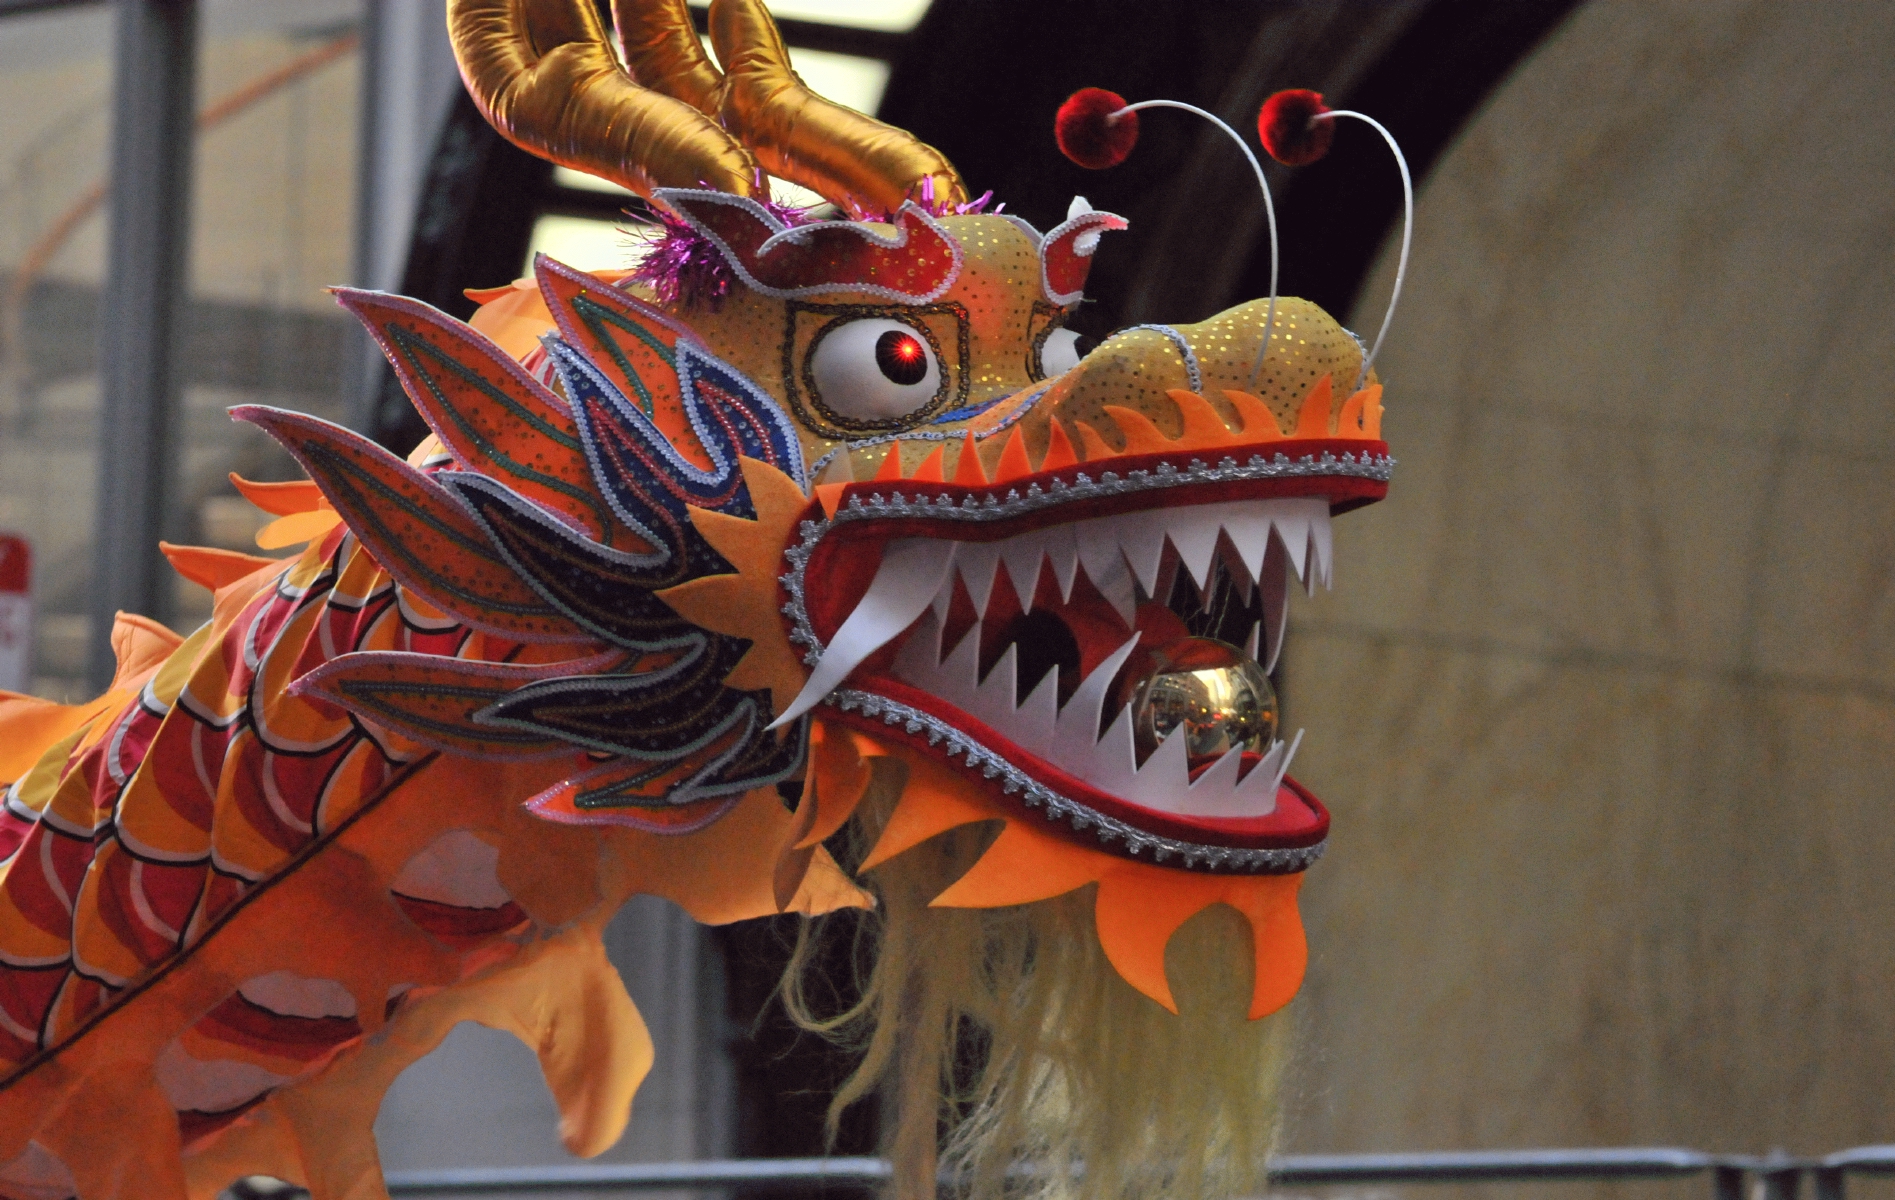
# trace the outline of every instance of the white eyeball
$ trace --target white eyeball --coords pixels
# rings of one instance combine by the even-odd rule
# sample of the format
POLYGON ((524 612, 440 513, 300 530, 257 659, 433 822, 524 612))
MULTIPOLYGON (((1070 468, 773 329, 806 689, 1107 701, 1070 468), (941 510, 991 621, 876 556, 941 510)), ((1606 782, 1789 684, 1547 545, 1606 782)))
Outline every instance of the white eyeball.
POLYGON ((931 402, 941 388, 941 368, 927 338, 918 329, 896 320, 865 318, 834 328, 818 341, 807 369, 823 406, 842 417, 865 421, 884 421, 902 418, 931 402))
POLYGON ((1042 375, 1047 378, 1053 378, 1063 374, 1077 365, 1083 355, 1080 336, 1072 330, 1063 327, 1052 330, 1042 342, 1039 356, 1042 375))

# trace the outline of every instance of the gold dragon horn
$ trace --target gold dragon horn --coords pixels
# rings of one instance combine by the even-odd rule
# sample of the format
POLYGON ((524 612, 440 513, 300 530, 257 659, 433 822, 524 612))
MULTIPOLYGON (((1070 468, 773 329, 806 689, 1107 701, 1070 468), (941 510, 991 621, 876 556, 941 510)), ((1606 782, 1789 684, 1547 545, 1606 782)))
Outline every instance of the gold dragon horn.
POLYGON ((707 186, 747 196, 759 189, 758 163, 741 143, 691 103, 637 83, 621 67, 592 0, 448 0, 448 30, 467 87, 486 120, 507 139, 541 158, 607 178, 647 197, 655 188, 707 186))
MULTIPOLYGON (((712 0, 709 17, 711 39, 725 76, 717 113, 724 127, 742 140, 769 172, 809 188, 835 203, 872 212, 893 212, 905 201, 931 195, 936 205, 966 203, 966 188, 947 157, 909 133, 822 98, 807 88, 791 69, 784 43, 762 0, 712 0)), ((653 0, 616 0, 617 9, 649 3, 653 0)), ((683 0, 655 0, 675 8, 683 9, 683 0)))
POLYGON ((967 189, 943 154, 906 132, 815 95, 792 71, 779 31, 760 0, 713 0, 710 13, 711 38, 724 69, 721 74, 704 50, 684 0, 613 0, 614 20, 629 71, 639 83, 691 105, 717 120, 750 148, 770 173, 800 184, 845 207, 887 212, 926 192, 923 181, 932 178, 936 203, 964 204, 967 189))

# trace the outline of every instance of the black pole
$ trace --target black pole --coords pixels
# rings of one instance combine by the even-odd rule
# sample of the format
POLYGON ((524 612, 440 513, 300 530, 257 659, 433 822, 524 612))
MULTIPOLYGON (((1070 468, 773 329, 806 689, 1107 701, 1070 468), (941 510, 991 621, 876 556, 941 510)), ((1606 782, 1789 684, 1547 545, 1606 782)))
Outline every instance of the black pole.
POLYGON ((177 407, 176 349, 184 310, 188 252, 197 14, 195 0, 118 0, 114 74, 114 116, 109 203, 109 236, 102 334, 102 388, 96 551, 88 648, 88 681, 96 690, 107 686, 115 669, 109 634, 117 610, 136 611, 162 621, 170 617, 171 580, 156 544, 165 529, 177 460, 173 417, 177 407))

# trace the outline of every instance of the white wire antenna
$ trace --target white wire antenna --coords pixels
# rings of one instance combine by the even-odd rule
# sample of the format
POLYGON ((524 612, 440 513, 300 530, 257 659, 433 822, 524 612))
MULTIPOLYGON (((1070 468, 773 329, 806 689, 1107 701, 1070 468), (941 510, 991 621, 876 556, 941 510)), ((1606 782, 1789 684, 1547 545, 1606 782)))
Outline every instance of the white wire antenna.
MULTIPOLYGON (((1377 120, 1360 112, 1349 110, 1328 110, 1314 116, 1311 121, 1326 121, 1346 117, 1364 122, 1381 135, 1393 155, 1401 177, 1404 205, 1403 232, 1396 276, 1384 319, 1372 346, 1362 363, 1352 391, 1360 390, 1366 380, 1371 367, 1386 339, 1402 290, 1409 261, 1413 223, 1413 192, 1410 171, 1400 148, 1392 134, 1377 120)), ((1274 251, 1273 247, 1272 293, 1274 299, 1275 281, 1274 251)))
MULTIPOLYGON (((1129 104, 1106 115, 1109 122, 1128 114, 1150 108, 1173 108, 1196 114, 1225 132, 1237 145, 1251 166, 1263 197, 1270 240, 1270 292, 1262 342, 1250 376, 1249 387, 1254 392, 1270 345, 1278 296, 1279 268, 1280 258, 1277 226, 1271 193, 1259 160, 1241 136, 1227 123, 1212 113, 1188 103, 1159 99, 1129 104)), ((1406 249, 1404 244, 1404 266, 1406 259, 1406 249)))

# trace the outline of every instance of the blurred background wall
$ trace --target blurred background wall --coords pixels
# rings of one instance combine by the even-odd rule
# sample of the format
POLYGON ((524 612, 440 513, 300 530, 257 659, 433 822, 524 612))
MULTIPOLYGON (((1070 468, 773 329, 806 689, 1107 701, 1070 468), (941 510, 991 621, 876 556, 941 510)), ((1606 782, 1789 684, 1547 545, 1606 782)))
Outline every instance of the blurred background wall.
MULTIPOLYGON (((1414 265, 1382 367, 1398 470, 1389 501, 1338 522, 1337 591, 1297 606, 1283 672, 1288 719, 1309 729, 1297 770, 1335 810, 1334 844, 1305 889, 1314 956, 1287 1149, 1304 1151, 1673 1142, 1738 1153, 1895 1141, 1891 995, 1895 783, 1895 520, 1890 519, 1895 330, 1888 289, 1895 213, 1895 8, 1865 0, 1786 5, 1750 0, 1148 0, 783 0, 773 3, 805 77, 823 93, 917 131, 1012 210, 1049 227, 1077 192, 1134 222, 1102 249, 1084 322, 1094 334, 1144 320, 1191 321, 1263 290, 1267 266, 1254 184, 1228 145, 1180 114, 1148 113, 1138 153, 1112 173, 1080 172, 1052 148, 1051 112, 1080 85, 1196 102, 1244 127, 1270 91, 1306 85, 1385 120, 1408 151, 1421 185, 1414 265)), ((338 281, 396 288, 465 315, 461 288, 505 282, 540 248, 583 267, 623 266, 638 249, 624 194, 516 151, 486 129, 443 65, 438 0, 209 0, 200 7, 198 111, 196 158, 176 536, 242 549, 260 522, 223 477, 288 478, 289 461, 220 409, 256 400, 350 421, 404 452, 420 434, 411 411, 319 288, 338 281)), ((109 215, 86 199, 107 169, 111 11, 105 4, 0 4, 0 528, 29 535, 39 556, 36 693, 69 700, 81 692, 98 455, 98 309, 109 215)), ((787 925, 702 932, 660 901, 639 900, 615 921, 610 946, 661 1047, 620 1159, 816 1153, 822 1088, 842 1069, 767 1010, 787 925)), ((393 1168, 561 1161, 549 1105, 524 1047, 467 1026, 392 1091, 378 1130, 393 1168)), ((1329 160, 1294 173, 1272 168, 1285 237, 1284 286, 1372 332, 1388 293, 1399 189, 1378 139, 1345 127, 1329 160)), ((874 1145, 873 1111, 845 1131, 845 1153, 874 1145)), ((188 625, 208 600, 180 584, 174 619, 188 625)))
MULTIPOLYGON (((1595 0, 1579 7, 1476 113, 1422 187, 1409 289, 1383 362, 1397 475, 1388 502, 1339 522, 1337 591, 1301 607, 1289 644, 1290 719, 1311 729, 1298 774, 1335 803, 1336 837, 1306 890, 1316 962, 1303 1012, 1311 1052, 1293 1145, 1322 1149, 1644 1142, 1803 1152, 1895 1139, 1895 322, 1895 7, 1595 0)), ((1351 323, 1374 328, 1393 273, 1386 246, 1351 323)))

